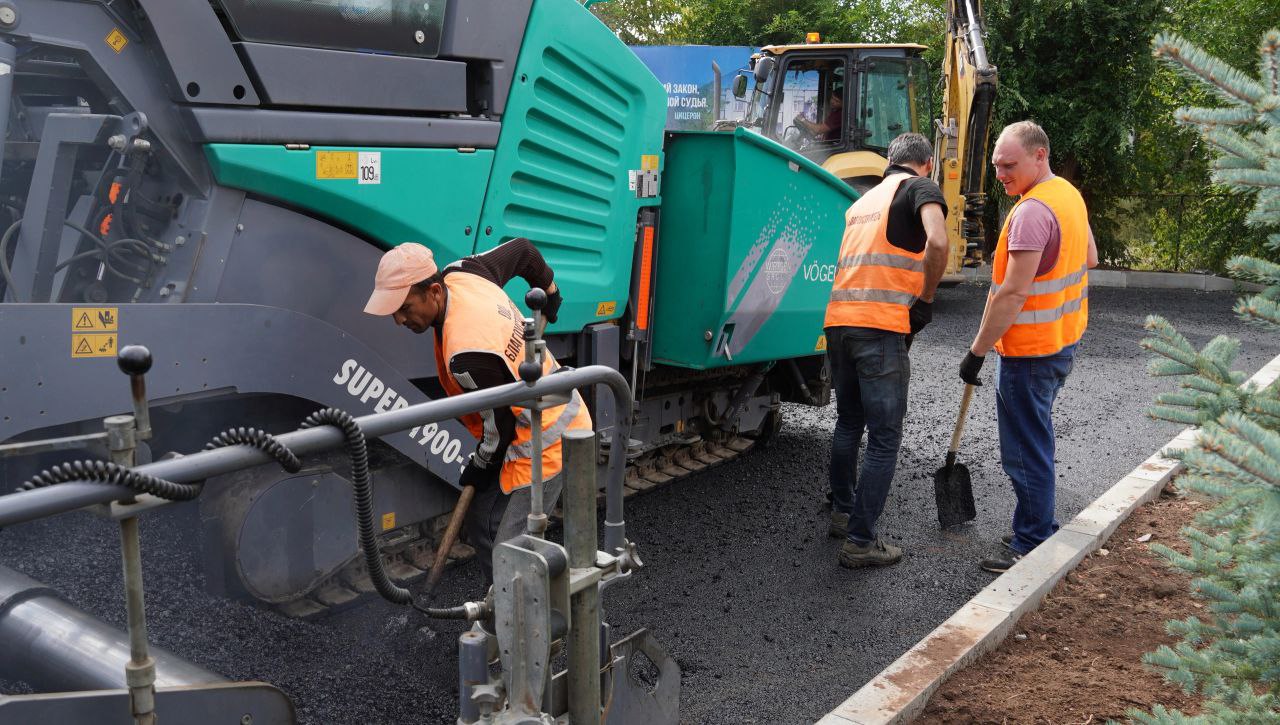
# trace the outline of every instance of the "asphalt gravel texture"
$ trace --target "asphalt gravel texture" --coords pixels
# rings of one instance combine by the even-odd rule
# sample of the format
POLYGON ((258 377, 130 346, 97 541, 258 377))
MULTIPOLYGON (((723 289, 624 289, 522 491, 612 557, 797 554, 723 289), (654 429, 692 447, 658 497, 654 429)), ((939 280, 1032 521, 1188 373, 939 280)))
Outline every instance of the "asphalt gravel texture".
MULTIPOLYGON (((836 563, 840 540, 828 538, 825 494, 834 409, 787 406, 785 426, 769 447, 627 501, 627 531, 648 567, 606 593, 605 610, 616 639, 642 626, 652 631, 681 667, 681 721, 693 723, 802 723, 822 717, 955 611, 993 578, 976 566, 1009 528, 1015 498, 999 464, 991 361, 971 407, 959 458, 971 469, 979 518, 955 532, 938 531, 931 480, 943 461, 963 388, 956 371, 980 319, 986 286, 969 284, 940 292, 933 323, 919 335, 911 352, 912 378, 905 434, 896 476, 879 528, 882 536, 906 550, 903 562, 884 569, 847 570, 836 563)), ((456 641, 463 623, 434 623, 427 629, 415 614, 377 599, 316 621, 297 621, 251 604, 208 596, 190 532, 196 528, 190 507, 170 507, 142 519, 148 621, 152 642, 229 678, 269 681, 291 695, 302 723, 450 723, 457 717, 456 641)), ((1064 523, 1178 432, 1177 426, 1148 419, 1144 412, 1158 392, 1175 388, 1174 381, 1147 376, 1148 355, 1138 347, 1147 314, 1162 314, 1198 347, 1220 333, 1242 338, 1244 345, 1235 367, 1251 373, 1280 352, 1280 336, 1242 324, 1230 311, 1236 296, 1230 293, 1092 288, 1090 325, 1055 410, 1059 517, 1064 523)), ((121 628, 125 624, 116 525, 79 513, 0 530, 0 561, 53 587, 81 608, 121 628)), ((437 601, 449 604, 480 593, 480 575, 474 562, 455 567, 441 584, 437 601)), ((24 683, 0 680, 0 692, 23 692, 24 683)))

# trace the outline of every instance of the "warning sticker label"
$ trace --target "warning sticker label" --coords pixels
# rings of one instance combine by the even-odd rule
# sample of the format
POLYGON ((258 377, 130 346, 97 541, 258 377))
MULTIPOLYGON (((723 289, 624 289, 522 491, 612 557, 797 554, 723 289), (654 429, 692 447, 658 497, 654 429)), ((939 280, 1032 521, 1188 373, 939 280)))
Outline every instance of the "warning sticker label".
POLYGON ((316 163, 316 179, 358 179, 359 153, 352 151, 317 151, 315 155, 316 163))
POLYGON ((73 333, 71 340, 71 358, 112 357, 116 354, 117 338, 116 333, 99 333, 83 334, 73 333))
POLYGON ((821 352, 827 350, 827 340, 825 334, 819 336, 816 344, 814 350, 816 352, 821 352))
POLYGON ((615 314, 617 305, 615 301, 610 301, 598 303, 596 310, 596 316, 599 317, 611 315, 615 314))
POLYGON ((359 152, 358 156, 359 176, 358 184, 381 184, 381 152, 359 152))
POLYGON ((117 28, 113 28, 111 32, 105 39, 106 44, 117 54, 121 53, 124 48, 128 43, 126 36, 117 28))
POLYGON ((72 307, 72 330, 76 332, 112 332, 118 330, 118 308, 112 307, 72 307))
POLYGON ((389 512, 382 515, 381 519, 382 529, 384 531, 390 530, 396 528, 396 516, 394 512, 389 512))

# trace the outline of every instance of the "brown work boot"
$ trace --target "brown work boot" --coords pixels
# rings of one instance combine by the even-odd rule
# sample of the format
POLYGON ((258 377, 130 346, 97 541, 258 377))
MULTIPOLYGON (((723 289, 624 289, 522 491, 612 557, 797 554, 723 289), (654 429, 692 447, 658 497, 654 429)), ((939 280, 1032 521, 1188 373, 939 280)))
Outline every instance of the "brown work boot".
POLYGON ((897 563, 901 558, 903 553, 901 548, 888 544, 878 538, 867 545, 859 545, 847 540, 843 544, 839 554, 839 564, 847 568, 856 568, 868 566, 885 566, 897 563))
POLYGON ((850 518, 850 514, 833 510, 830 514, 829 532, 829 536, 833 538, 843 538, 847 536, 847 530, 850 518))

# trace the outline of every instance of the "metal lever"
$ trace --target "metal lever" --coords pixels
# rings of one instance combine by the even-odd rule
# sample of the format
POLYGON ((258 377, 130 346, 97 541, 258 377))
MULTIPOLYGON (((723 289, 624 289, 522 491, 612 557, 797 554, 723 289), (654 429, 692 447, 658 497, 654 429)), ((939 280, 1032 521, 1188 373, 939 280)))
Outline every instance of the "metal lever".
MULTIPOLYGON (((526 528, 529 535, 539 538, 544 536, 547 526, 547 516, 544 511, 542 471, 542 411, 540 405, 534 405, 527 409, 531 419, 530 432, 532 446, 531 469, 530 511, 528 515, 526 528)), ((525 358, 518 369, 521 379, 532 386, 542 375, 543 367, 544 343, 541 339, 543 316, 541 312, 548 300, 544 290, 534 287, 525 296, 525 303, 532 310, 534 317, 524 319, 525 358)))
MULTIPOLYGON (((135 514, 120 518, 121 549, 131 656, 125 668, 132 715, 137 725, 152 725, 156 722, 155 703, 155 660, 149 654, 139 530, 139 523, 135 514)), ((135 447, 138 440, 150 439, 151 435, 144 376, 152 364, 151 354, 146 347, 134 345, 119 349, 117 360, 119 369, 129 375, 135 416, 109 416, 105 421, 113 461, 119 465, 132 467, 135 463, 135 447)))
POLYGON ((130 376, 132 399, 137 427, 136 439, 142 441, 151 439, 152 435, 146 392, 145 375, 152 367, 152 356, 147 347, 139 345, 128 345, 118 351, 117 363, 120 370, 130 376))

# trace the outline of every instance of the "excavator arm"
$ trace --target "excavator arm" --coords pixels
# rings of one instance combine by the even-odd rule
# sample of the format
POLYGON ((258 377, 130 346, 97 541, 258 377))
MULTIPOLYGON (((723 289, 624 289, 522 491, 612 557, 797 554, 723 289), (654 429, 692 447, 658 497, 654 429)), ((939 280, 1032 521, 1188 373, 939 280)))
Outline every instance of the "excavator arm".
POLYGON ((935 145, 938 160, 935 173, 948 205, 948 229, 952 252, 948 272, 957 271, 965 264, 974 264, 981 260, 985 234, 983 222, 986 201, 985 182, 989 136, 997 84, 997 70, 988 60, 985 45, 980 0, 949 0, 943 70, 944 84, 944 104, 935 145))

